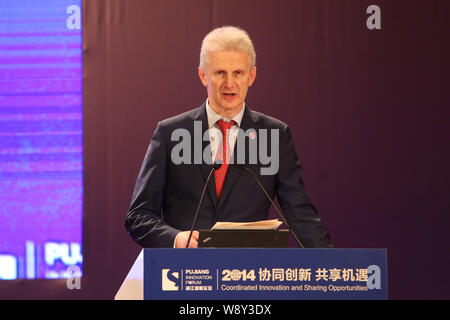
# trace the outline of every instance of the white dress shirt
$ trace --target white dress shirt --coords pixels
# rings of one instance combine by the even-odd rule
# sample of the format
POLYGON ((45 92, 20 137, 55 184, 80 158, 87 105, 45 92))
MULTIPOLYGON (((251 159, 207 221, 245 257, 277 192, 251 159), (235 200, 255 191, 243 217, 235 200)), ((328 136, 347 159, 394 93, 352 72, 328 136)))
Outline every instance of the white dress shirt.
POLYGON ((219 120, 222 120, 226 122, 235 121, 235 124, 231 128, 229 134, 229 145, 231 152, 234 148, 239 130, 245 109, 245 102, 243 107, 240 112, 230 119, 221 116, 214 112, 214 111, 210 106, 207 98, 206 103, 206 109, 209 131, 210 143, 213 163, 215 162, 215 158, 218 150, 220 146, 222 133, 216 122, 219 120))

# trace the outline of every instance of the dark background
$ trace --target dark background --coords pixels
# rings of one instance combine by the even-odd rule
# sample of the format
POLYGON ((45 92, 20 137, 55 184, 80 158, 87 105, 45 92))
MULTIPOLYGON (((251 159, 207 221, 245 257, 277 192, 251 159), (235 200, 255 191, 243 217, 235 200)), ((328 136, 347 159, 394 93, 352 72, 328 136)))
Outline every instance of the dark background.
POLYGON ((84 181, 83 271, 82 290, 66 290, 65 280, 23 280, 1 283, 1 290, 8 290, 8 297, 35 298, 90 298, 113 299, 140 249, 127 234, 123 226, 137 174, 154 130, 158 121, 201 105, 206 100, 206 91, 196 75, 202 38, 213 28, 225 25, 236 25, 248 31, 256 47, 258 76, 246 99, 249 107, 285 121, 290 125, 303 168, 306 187, 332 237, 336 248, 388 248, 389 293, 390 299, 449 299, 450 167, 449 130, 450 114, 449 73, 450 3, 446 1, 284 0, 230 0, 226 1, 194 0, 83 0, 84 181), (381 30, 368 30, 366 8, 374 3, 381 8, 381 30))

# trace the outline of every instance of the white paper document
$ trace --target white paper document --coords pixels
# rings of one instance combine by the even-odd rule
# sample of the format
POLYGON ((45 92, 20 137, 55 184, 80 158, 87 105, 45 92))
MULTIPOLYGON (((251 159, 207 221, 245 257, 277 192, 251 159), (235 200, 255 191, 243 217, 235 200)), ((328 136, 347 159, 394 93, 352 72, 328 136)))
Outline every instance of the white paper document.
POLYGON ((217 222, 210 230, 277 230, 283 223, 277 219, 273 219, 271 220, 264 220, 252 222, 217 222))

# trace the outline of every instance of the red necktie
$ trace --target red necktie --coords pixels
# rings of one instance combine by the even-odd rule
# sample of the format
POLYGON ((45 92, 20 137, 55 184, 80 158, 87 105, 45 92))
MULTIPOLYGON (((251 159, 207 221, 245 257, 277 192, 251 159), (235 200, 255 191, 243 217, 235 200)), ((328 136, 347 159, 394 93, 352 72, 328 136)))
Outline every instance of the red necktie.
POLYGON ((221 199, 220 198, 226 176, 227 170, 229 165, 230 153, 230 149, 228 141, 229 139, 229 132, 231 128, 235 121, 227 122, 218 119, 217 124, 220 129, 222 133, 222 143, 219 147, 216 156, 216 163, 219 158, 223 164, 219 169, 214 172, 215 176, 216 188, 217 196, 217 200, 221 199))

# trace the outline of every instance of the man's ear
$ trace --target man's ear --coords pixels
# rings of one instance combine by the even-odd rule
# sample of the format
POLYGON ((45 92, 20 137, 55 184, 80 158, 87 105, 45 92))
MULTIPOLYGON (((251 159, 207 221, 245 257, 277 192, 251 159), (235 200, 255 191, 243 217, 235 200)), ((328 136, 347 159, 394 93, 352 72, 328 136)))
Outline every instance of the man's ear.
POLYGON ((250 73, 250 76, 249 87, 252 86, 255 80, 256 76, 256 67, 255 65, 250 73))
POLYGON ((206 74, 200 66, 198 69, 198 74, 201 81, 204 86, 206 87, 208 86, 207 77, 206 79, 206 74))

